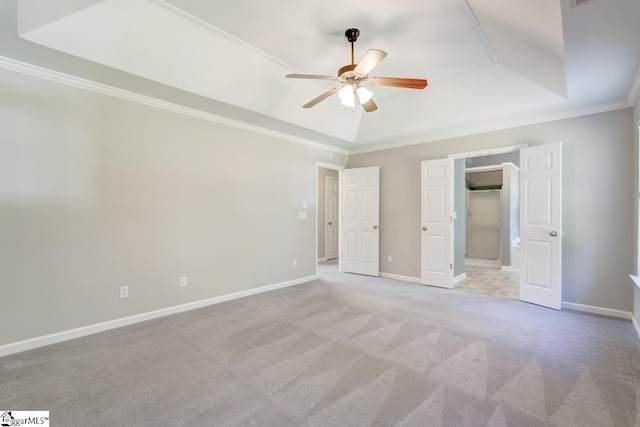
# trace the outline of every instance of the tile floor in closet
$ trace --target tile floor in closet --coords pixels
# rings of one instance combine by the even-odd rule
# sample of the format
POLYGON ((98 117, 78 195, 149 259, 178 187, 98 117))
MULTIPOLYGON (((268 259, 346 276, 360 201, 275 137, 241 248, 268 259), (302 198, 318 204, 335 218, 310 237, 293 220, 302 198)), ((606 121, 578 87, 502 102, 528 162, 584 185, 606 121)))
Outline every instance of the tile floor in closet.
POLYGON ((519 297, 519 271, 506 271, 496 267, 488 267, 468 265, 465 267, 466 279, 454 285, 455 288, 463 291, 488 295, 518 299, 519 297))

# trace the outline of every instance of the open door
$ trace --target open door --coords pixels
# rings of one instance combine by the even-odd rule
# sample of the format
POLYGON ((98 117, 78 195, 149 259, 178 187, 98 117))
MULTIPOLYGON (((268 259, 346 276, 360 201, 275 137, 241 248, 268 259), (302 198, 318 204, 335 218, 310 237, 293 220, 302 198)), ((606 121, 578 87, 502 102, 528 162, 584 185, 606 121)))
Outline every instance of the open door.
POLYGON ((362 168, 346 169, 341 171, 341 199, 340 203, 341 211, 340 233, 341 237, 339 246, 341 254, 339 261, 340 271, 373 276, 379 276, 379 166, 362 168))
POLYGON ((422 219, 421 244, 421 284, 450 288, 453 288, 453 219, 451 214, 452 196, 453 187, 452 182, 453 159, 438 159, 438 160, 421 161, 421 215, 422 219))
POLYGON ((561 142, 522 149, 520 153, 520 185, 521 207, 520 213, 521 241, 520 300, 559 310, 561 306, 562 219, 561 214, 561 142))

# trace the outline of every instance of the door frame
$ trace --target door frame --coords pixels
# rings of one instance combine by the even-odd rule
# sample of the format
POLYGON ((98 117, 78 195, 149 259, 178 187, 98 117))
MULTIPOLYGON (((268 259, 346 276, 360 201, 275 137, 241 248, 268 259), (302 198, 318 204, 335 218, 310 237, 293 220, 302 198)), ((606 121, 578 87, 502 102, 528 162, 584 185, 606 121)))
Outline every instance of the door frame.
MULTIPOLYGON (((447 155, 447 158, 454 159, 465 159, 469 157, 478 157, 488 155, 497 154, 501 154, 513 152, 521 152, 522 149, 529 148, 529 146, 525 144, 521 144, 517 145, 501 147, 489 148, 483 150, 479 150, 470 152, 466 152, 451 154, 447 155)), ((524 199, 520 198, 521 208, 524 199)), ((562 299, 560 302, 560 310, 563 305, 562 299)), ((452 235, 452 246, 454 243, 454 239, 452 235)), ((559 292, 562 292, 561 288, 559 292)), ((562 175, 562 170, 560 172, 562 175)), ((559 201, 562 203, 562 200, 559 201)), ((455 258, 453 261, 455 262, 455 258)))
MULTIPOLYGON (((477 157, 518 152, 522 149, 529 146, 526 144, 519 144, 515 145, 498 147, 491 147, 480 150, 478 150, 463 152, 448 154, 447 157, 454 160, 461 159, 465 159, 471 157, 477 157)), ((490 167, 484 167, 468 168, 470 169, 474 169, 478 171, 482 169, 491 168, 490 167)), ((455 255, 452 259, 455 272, 455 255)), ((458 281, 454 276, 454 289, 456 284, 458 281)), ((452 235, 452 247, 454 244, 454 238, 452 235)), ((451 179, 455 181, 455 176, 451 179)), ((455 254, 455 245, 453 248, 455 254)))
MULTIPOLYGON (((340 218, 339 202, 340 198, 340 176, 336 177, 330 176, 325 176, 325 226, 325 257, 327 261, 330 259, 328 254, 329 240, 328 223, 328 219, 329 207, 327 202, 329 194, 329 181, 334 179, 337 184, 337 195, 336 199, 337 209, 336 215, 337 217, 336 221, 338 222, 337 230, 338 248, 338 253, 340 248, 339 241, 339 236, 340 228, 339 230, 340 218)), ((331 259, 339 258, 339 252, 336 257, 331 259)))
MULTIPOLYGON (((317 276, 318 270, 318 241, 319 237, 318 232, 318 222, 319 214, 318 216, 319 197, 320 197, 318 189, 319 185, 319 168, 334 170, 340 172, 347 167, 338 165, 316 161, 315 188, 316 197, 315 204, 315 265, 316 267, 315 272, 317 276)), ((340 197, 338 197, 338 212, 339 218, 341 215, 341 208, 340 197)), ((340 232, 338 232, 338 246, 340 250, 341 245, 340 236, 340 232)), ((340 178, 338 178, 338 185, 340 190, 340 178)))
MULTIPOLYGON (((465 159, 471 157, 478 157, 490 155, 503 154, 515 152, 520 152, 521 149, 529 147, 527 144, 520 144, 516 145, 497 147, 492 147, 480 150, 448 154, 447 157, 454 160, 461 159, 465 159)), ((487 167, 465 168, 465 170, 468 169, 479 171, 483 169, 490 170, 491 166, 487 167)), ((455 272, 455 255, 452 260, 455 272)), ((454 244, 454 238, 452 235, 452 247, 454 244)), ((455 176, 451 179, 455 182, 455 176)), ((454 279, 454 289, 456 282, 454 277, 454 279)), ((455 246, 453 249, 455 254, 455 246)))

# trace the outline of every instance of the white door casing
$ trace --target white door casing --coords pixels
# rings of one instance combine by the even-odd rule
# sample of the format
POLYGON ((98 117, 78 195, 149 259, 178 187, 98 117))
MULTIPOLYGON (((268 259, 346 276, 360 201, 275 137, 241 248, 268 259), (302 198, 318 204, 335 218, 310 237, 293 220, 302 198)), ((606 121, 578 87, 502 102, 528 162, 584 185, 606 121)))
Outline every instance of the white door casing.
POLYGON ((520 300, 559 310, 561 306, 562 225, 561 198, 561 142, 522 149, 520 155, 520 185, 521 207, 520 215, 521 237, 520 300))
POLYGON ((340 174, 341 180, 340 192, 341 196, 340 204, 341 210, 340 235, 340 254, 339 263, 340 271, 375 276, 379 276, 379 166, 341 170, 340 174))
POLYGON ((452 181, 453 159, 439 159, 437 160, 421 161, 421 284, 449 288, 453 288, 453 223, 451 209, 453 199, 452 195, 453 189, 452 181))
POLYGON ((333 259, 337 258, 339 254, 338 249, 338 231, 339 227, 338 204, 338 182, 339 182, 338 178, 327 176, 326 179, 326 223, 325 227, 326 231, 326 256, 327 260, 333 259))

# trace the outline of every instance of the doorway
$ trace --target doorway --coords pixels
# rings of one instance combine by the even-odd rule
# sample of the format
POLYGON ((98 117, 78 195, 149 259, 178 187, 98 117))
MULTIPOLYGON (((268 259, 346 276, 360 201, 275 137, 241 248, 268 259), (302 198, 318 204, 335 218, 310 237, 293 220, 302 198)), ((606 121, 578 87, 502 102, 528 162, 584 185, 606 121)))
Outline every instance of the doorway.
MULTIPOLYGON (((447 159, 422 161, 422 168, 422 266, 434 265, 434 259, 442 268, 442 280, 432 281, 429 276, 430 270, 423 268, 421 282, 425 284, 451 288, 456 281, 464 280, 464 273, 466 246, 466 206, 462 209, 455 207, 455 202, 460 198, 464 200, 464 163, 466 159, 478 157, 486 160, 491 155, 517 152, 522 167, 519 178, 512 184, 520 189, 519 203, 503 203, 503 210, 518 206, 521 214, 514 216, 520 221, 511 221, 510 225, 500 224, 505 230, 500 239, 503 245, 505 240, 509 249, 512 245, 510 231, 519 226, 520 246, 519 300, 557 309, 561 308, 561 246, 562 240, 561 199, 561 184, 562 144, 558 142, 531 147, 521 146, 504 147, 490 150, 449 155, 447 159), (444 246, 450 240, 452 250, 434 251, 425 250, 425 242, 433 241, 432 226, 427 220, 436 213, 444 213, 438 217, 446 232, 439 239, 444 246), (443 171, 436 176, 428 171, 439 165, 443 171), (454 165, 461 162, 463 166, 456 169, 454 165)), ((508 213, 502 216, 503 221, 512 216, 508 213)), ((501 251, 501 259, 511 251, 501 251)))
POLYGON ((339 227, 339 173, 342 168, 334 165, 318 163, 317 167, 316 182, 316 242, 317 262, 319 263, 337 259, 339 254, 339 237, 338 233, 339 227))
POLYGON ((340 272, 352 273, 379 277, 379 166, 347 169, 335 165, 317 162, 316 171, 316 267, 319 263, 337 265, 340 272))
POLYGON ((457 254, 455 287, 464 291, 499 297, 519 299, 519 266, 512 258, 512 243, 519 239, 519 167, 520 155, 519 150, 514 152, 469 157, 455 161, 455 167, 464 169, 464 172, 457 171, 454 176, 454 180, 464 176, 464 198, 458 197, 453 211, 459 212, 456 231, 464 230, 464 238, 456 239, 454 250, 457 254))
MULTIPOLYGON (((512 246, 517 243, 520 236, 519 217, 520 213, 519 192, 519 152, 506 153, 461 159, 455 161, 454 184, 459 191, 465 191, 465 197, 455 197, 454 212, 460 213, 464 218, 464 223, 456 224, 456 232, 465 234, 464 241, 460 236, 456 239, 457 251, 462 252, 459 245, 464 245, 464 265, 469 264, 499 268, 506 270, 518 270, 519 268, 512 258, 512 246), (455 182, 460 179, 464 178, 464 185, 455 182), (457 169, 464 169, 463 173, 457 169)), ((455 260, 462 265, 462 256, 455 260)))
POLYGON ((501 250, 500 246, 501 234, 501 208, 502 198, 500 189, 492 190, 466 190, 466 259, 478 260, 499 261, 501 257, 501 250))

